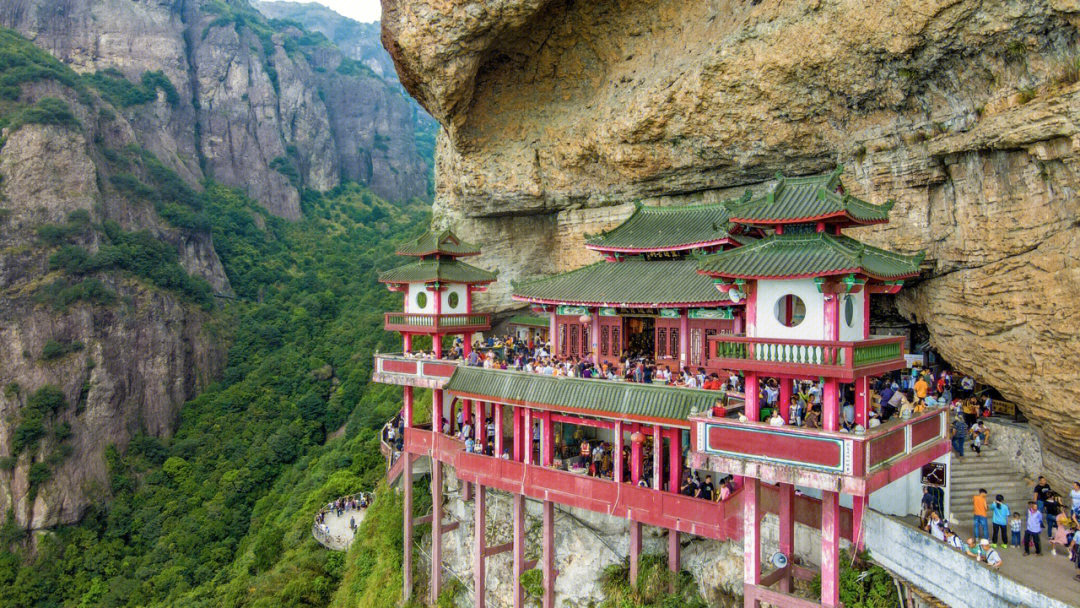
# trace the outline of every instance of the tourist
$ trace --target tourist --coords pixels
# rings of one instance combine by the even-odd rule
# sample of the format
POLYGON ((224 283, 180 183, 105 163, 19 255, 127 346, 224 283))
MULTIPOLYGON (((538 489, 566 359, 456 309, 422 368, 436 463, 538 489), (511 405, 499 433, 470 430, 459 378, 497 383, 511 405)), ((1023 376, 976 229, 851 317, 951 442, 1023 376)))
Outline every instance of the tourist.
POLYGON ((925 529, 935 538, 944 542, 945 540, 944 524, 939 514, 935 511, 930 513, 930 517, 925 529))
POLYGON ((963 459, 964 455, 964 445, 969 427, 961 417, 957 417, 954 421, 952 427, 952 448, 956 451, 958 458, 963 459))
POLYGON ((969 397, 964 403, 962 407, 962 412, 964 421, 969 427, 973 425, 978 418, 978 407, 976 397, 969 397))
POLYGON ((713 500, 714 488, 711 475, 706 475, 705 480, 699 487, 697 491, 697 497, 709 501, 713 500))
POLYGON ((779 427, 783 426, 786 424, 784 420, 781 416, 778 410, 774 410, 769 420, 769 424, 772 426, 779 427))
POLYGON ((855 424, 855 409, 853 403, 850 401, 846 401, 842 407, 842 425, 844 429, 849 431, 853 429, 855 424))
POLYGON ((981 540, 981 545, 982 555, 978 558, 994 569, 1000 568, 1002 561, 1000 555, 995 548, 990 545, 990 541, 985 538, 981 540))
POLYGON ((1021 547, 1021 535, 1023 527, 1023 521, 1019 513, 1014 511, 1009 521, 1011 546, 1017 548, 1021 547))
POLYGON ((964 552, 965 548, 963 540, 952 530, 945 530, 945 543, 957 551, 964 552))
POLYGON ((926 379, 926 375, 920 377, 914 384, 913 389, 915 395, 920 399, 925 399, 929 393, 930 385, 926 379))
POLYGON ((1004 548, 1008 545, 1007 528, 1010 511, 1008 505, 1004 503, 1004 496, 998 493, 995 498, 995 502, 990 506, 991 516, 991 521, 993 528, 992 541, 996 547, 1004 548), (1001 543, 998 545, 998 537, 1000 531, 1001 543))
POLYGON ((964 553, 969 556, 974 558, 978 561, 982 556, 982 550, 978 542, 975 538, 968 538, 964 549, 964 553))
POLYGON ((881 410, 881 421, 886 422, 897 412, 904 400, 904 393, 899 390, 894 390, 888 401, 883 404, 881 410))
POLYGON ((979 539, 989 538, 989 533, 987 525, 987 504, 986 500, 987 494, 987 490, 981 489, 973 497, 973 509, 974 515, 973 524, 975 537, 979 539))
POLYGON ((1057 555, 1056 546, 1061 546, 1065 554, 1068 555, 1068 548, 1071 540, 1069 537, 1070 533, 1069 524, 1071 520, 1066 514, 1060 513, 1055 520, 1056 526, 1053 534, 1050 540, 1051 554, 1057 555))
POLYGON ((804 423, 804 428, 814 429, 821 428, 820 421, 820 413, 817 406, 812 406, 810 411, 805 418, 804 423))
POLYGON ((981 448, 985 443, 988 435, 988 431, 984 422, 980 419, 968 430, 972 440, 971 446, 977 457, 981 457, 981 448))
POLYGON ((910 419, 914 412, 915 405, 914 392, 910 389, 902 393, 902 395, 899 406, 899 412, 901 419, 910 419))
MULTIPOLYGON (((1028 506, 1025 531, 1023 540, 1024 554, 1029 555, 1031 546, 1034 546, 1036 555, 1041 555, 1040 534, 1044 526, 1043 522, 1044 520, 1043 515, 1038 509, 1038 504, 1034 501, 1029 501, 1028 506)), ((1045 481, 1041 477, 1040 481, 1045 481)))
POLYGON ((1039 476, 1036 486, 1033 489, 1034 500, 1040 512, 1045 514, 1045 503, 1053 492, 1046 479, 1044 476, 1039 476))
POLYGON ((1055 492, 1051 492, 1044 505, 1044 514, 1047 527, 1047 535, 1048 539, 1052 538, 1057 525, 1058 516, 1062 513, 1062 506, 1059 500, 1059 495, 1055 492))
POLYGON ((969 397, 974 390, 975 384, 973 378, 969 376, 965 376, 961 381, 961 388, 962 390, 961 397, 969 397))
POLYGON ((929 519, 930 515, 934 510, 935 496, 928 485, 924 487, 924 493, 921 500, 920 526, 925 527, 929 519))

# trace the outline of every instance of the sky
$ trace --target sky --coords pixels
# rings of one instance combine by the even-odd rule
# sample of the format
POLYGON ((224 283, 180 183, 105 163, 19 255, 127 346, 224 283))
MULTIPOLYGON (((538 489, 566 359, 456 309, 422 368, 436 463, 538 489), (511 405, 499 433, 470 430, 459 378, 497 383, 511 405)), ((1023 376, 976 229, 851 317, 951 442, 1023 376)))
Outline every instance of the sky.
POLYGON ((317 0, 318 3, 324 5, 341 14, 361 22, 367 22, 376 21, 380 18, 381 10, 380 0, 317 0))

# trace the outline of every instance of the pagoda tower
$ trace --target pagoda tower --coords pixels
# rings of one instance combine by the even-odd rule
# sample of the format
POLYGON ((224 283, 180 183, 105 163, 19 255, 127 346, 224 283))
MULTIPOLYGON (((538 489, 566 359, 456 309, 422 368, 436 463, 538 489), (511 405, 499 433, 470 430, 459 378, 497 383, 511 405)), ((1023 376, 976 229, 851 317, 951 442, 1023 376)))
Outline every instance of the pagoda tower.
MULTIPOLYGON (((443 362, 442 339, 444 335, 462 335, 463 355, 467 357, 471 351, 473 333, 490 330, 490 315, 473 311, 473 294, 486 290, 486 286, 497 279, 495 274, 468 264, 457 258, 479 255, 481 248, 462 241, 448 229, 440 232, 430 231, 396 250, 397 255, 412 257, 414 261, 381 273, 378 279, 391 290, 404 294, 403 311, 385 313, 385 329, 402 333, 404 357, 412 357, 413 336, 424 335, 431 337, 433 360, 415 361, 389 361, 381 363, 374 374, 377 381, 404 384, 403 414, 406 429, 415 429, 413 413, 414 386, 432 388, 432 427, 437 432, 442 419, 454 420, 453 411, 445 412, 442 384, 453 368, 453 362, 443 362), (418 375, 406 383, 395 380, 395 373, 406 371, 408 367, 418 375)), ((442 464, 433 459, 431 472, 433 501, 431 599, 433 605, 441 590, 441 537, 443 532, 441 507, 443 482, 442 464)), ((409 601, 412 589, 412 456, 406 447, 400 457, 403 461, 404 517, 404 600, 409 601)), ((465 418, 471 417, 469 400, 462 403, 465 418)))
POLYGON ((793 551, 793 498, 796 485, 821 491, 821 606, 839 606, 838 559, 841 519, 840 492, 853 495, 852 524, 856 544, 869 493, 946 453, 944 412, 927 413, 926 420, 896 421, 867 433, 871 378, 905 367, 902 338, 870 336, 870 295, 897 292, 905 280, 917 276, 923 255, 901 255, 870 246, 842 234, 843 228, 887 223, 892 201, 876 206, 847 194, 841 181, 842 166, 827 174, 795 178, 780 176, 766 193, 731 206, 731 222, 767 232, 767 236, 741 247, 699 257, 699 272, 713 278, 717 289, 733 302, 745 302, 745 336, 713 336, 708 347, 718 366, 743 372, 746 386, 745 420, 698 418, 695 465, 745 477, 747 494, 744 513, 745 607, 756 607, 762 602, 787 606, 818 605, 789 595, 793 576, 806 575, 804 568, 784 564, 793 551), (762 579, 760 482, 780 484, 780 555, 776 572, 762 579), (794 381, 822 382, 821 430, 791 425, 789 406, 794 381), (758 394, 759 379, 767 377, 778 380, 780 426, 762 424, 758 394), (841 392, 843 384, 854 384, 855 432, 841 432, 841 392))

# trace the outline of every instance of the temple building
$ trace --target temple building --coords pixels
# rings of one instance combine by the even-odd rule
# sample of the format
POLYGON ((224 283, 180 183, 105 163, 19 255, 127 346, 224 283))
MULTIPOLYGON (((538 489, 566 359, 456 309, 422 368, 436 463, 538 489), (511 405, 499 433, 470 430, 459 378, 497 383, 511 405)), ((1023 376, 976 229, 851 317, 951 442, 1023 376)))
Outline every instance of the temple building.
POLYGON ((690 536, 743 542, 745 606, 839 606, 839 550, 841 537, 861 545, 862 517, 871 494, 896 481, 918 475, 921 467, 948 453, 947 410, 937 407, 872 425, 873 396, 869 380, 904 368, 904 338, 871 336, 869 296, 899 291, 905 280, 918 275, 921 256, 900 255, 866 245, 842 234, 843 228, 887 222, 891 204, 873 205, 846 194, 838 170, 816 177, 778 178, 759 194, 720 203, 679 207, 640 207, 621 225, 586 242, 605 259, 570 272, 514 284, 513 299, 530 303, 534 314, 514 318, 529 340, 527 359, 545 359, 523 369, 501 364, 492 350, 484 366, 467 364, 472 334, 490 328, 489 316, 472 312, 472 296, 496 277, 457 259, 480 252, 448 232, 429 233, 398 252, 418 260, 382 274, 379 279, 404 295, 403 312, 386 313, 386 329, 403 334, 403 353, 376 355, 373 381, 404 386, 404 447, 389 467, 388 480, 405 479, 405 599, 413 593, 412 528, 423 521, 432 523, 430 593, 433 601, 442 589, 442 536, 459 524, 444 521, 443 466, 452 467, 474 509, 473 605, 485 607, 487 558, 512 551, 515 608, 526 605, 521 574, 536 567, 543 573, 543 607, 556 607, 555 507, 583 509, 628 520, 630 578, 635 583, 644 525, 666 530, 668 567, 679 570, 682 542, 690 536), (626 374, 571 378, 549 370, 646 364, 743 379, 744 392, 696 389, 675 383, 626 381, 626 374), (793 560, 795 521, 820 530, 821 597, 813 601, 793 594, 793 580, 816 575, 793 560), (512 537, 488 543, 486 495, 492 489, 512 495, 512 537), (431 459, 432 514, 418 519, 412 515, 412 464, 423 456, 431 459), (820 388, 820 425, 806 424, 795 415, 795 387, 809 384, 820 388), (527 560, 524 503, 538 500, 542 507, 539 560, 527 560), (730 478, 724 492, 691 497, 680 492, 692 471, 730 478), (778 557, 762 555, 761 518, 770 509, 780 520, 778 557), (414 387, 433 389, 430 423, 418 424, 412 395, 414 387), (463 351, 446 358, 438 342, 446 334, 463 335, 463 351), (414 335, 433 336, 434 354, 412 353, 414 335), (764 393, 779 392, 772 421, 762 420, 764 393), (847 422, 841 396, 850 386, 852 420, 847 422), (542 348, 543 318, 551 343, 542 348))

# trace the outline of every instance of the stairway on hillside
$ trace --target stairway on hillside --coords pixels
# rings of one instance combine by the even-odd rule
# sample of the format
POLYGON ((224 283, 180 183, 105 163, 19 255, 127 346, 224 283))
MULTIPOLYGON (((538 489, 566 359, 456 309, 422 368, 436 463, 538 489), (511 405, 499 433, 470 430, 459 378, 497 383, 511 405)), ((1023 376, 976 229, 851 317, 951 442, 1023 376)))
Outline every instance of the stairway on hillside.
POLYGON ((1014 464, 1009 456, 991 446, 987 446, 982 449, 982 456, 978 458, 970 448, 970 441, 965 447, 965 458, 961 461, 954 453, 951 462, 950 497, 951 517, 955 522, 968 526, 973 522, 973 506, 972 499, 981 487, 988 491, 987 504, 992 505, 996 494, 1002 494, 1011 511, 1022 513, 1026 510, 1026 504, 1031 498, 1031 489, 1034 485, 1034 480, 1027 479, 1022 471, 1014 464))

